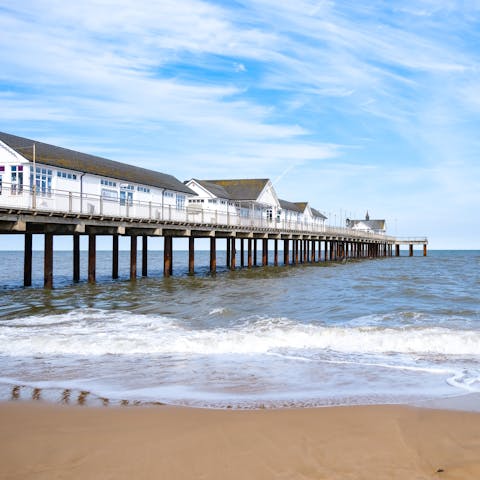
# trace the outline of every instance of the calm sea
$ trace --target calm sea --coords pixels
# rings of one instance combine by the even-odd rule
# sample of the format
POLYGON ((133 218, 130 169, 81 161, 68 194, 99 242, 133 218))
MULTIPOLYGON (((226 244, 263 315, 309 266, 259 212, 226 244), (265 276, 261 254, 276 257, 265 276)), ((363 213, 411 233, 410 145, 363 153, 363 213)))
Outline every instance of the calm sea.
MULTIPOLYGON (((111 256, 107 251, 97 253, 97 285, 71 284, 71 253, 55 252, 55 290, 42 290, 42 252, 34 252, 34 288, 22 288, 22 252, 2 252, 0 283, 0 400, 39 398, 55 402, 96 404, 151 403, 238 408, 373 403, 408 403, 480 392, 480 251, 431 251, 426 258, 419 256, 288 267, 247 269, 230 272, 222 268, 216 276, 207 275, 208 252, 196 252, 197 276, 186 276, 187 252, 174 252, 174 278, 162 278, 162 252, 149 253, 149 277, 128 282, 128 252, 121 252, 121 281, 109 280, 111 256)), ((220 251, 217 263, 225 263, 220 251)))

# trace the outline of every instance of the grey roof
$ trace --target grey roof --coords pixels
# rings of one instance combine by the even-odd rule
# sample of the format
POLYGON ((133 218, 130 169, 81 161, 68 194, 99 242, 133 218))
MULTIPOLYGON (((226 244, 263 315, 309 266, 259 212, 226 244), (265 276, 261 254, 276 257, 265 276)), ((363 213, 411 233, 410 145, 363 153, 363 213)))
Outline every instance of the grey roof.
POLYGON ((323 219, 327 219, 327 217, 323 214, 317 210, 313 208, 311 208, 311 209, 313 216, 322 218, 323 219))
POLYGON ((347 226, 351 228, 353 228, 359 224, 362 223, 366 225, 368 229, 373 230, 385 230, 385 227, 386 221, 382 219, 374 220, 366 220, 363 219, 359 220, 347 220, 347 226))
POLYGON ((6 133, 0 132, 0 140, 28 160, 33 161, 33 146, 35 142, 36 159, 39 163, 61 168, 122 180, 129 182, 180 192, 192 195, 196 195, 193 191, 177 179, 171 175, 126 164, 48 144, 6 133))
POLYGON ((215 195, 233 200, 241 201, 245 201, 249 200, 253 201, 257 200, 259 196, 265 187, 269 180, 267 179, 234 179, 230 180, 195 180, 201 185, 215 195), (225 197, 225 192, 229 196, 225 197))
POLYGON ((211 182, 202 180, 194 179, 192 179, 211 193, 217 198, 230 199, 232 198, 230 194, 221 186, 211 182))
POLYGON ((279 199, 279 202, 282 209, 291 211, 299 213, 303 212, 302 211, 296 203, 290 202, 285 200, 279 199))

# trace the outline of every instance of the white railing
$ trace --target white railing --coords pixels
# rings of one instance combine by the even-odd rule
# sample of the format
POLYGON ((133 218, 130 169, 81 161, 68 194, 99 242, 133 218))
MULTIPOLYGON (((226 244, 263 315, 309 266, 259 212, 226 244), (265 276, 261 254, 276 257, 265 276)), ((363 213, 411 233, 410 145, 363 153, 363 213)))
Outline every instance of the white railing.
POLYGON ((33 191, 27 187, 20 188, 3 183, 0 189, 0 207, 16 210, 21 210, 52 213, 88 215, 99 217, 112 217, 123 219, 130 219, 190 224, 198 226, 222 227, 220 226, 266 229, 273 233, 288 232, 294 232, 335 236, 345 236, 384 241, 393 241, 396 239, 382 234, 314 223, 292 221, 284 219, 280 220, 266 218, 256 215, 249 216, 206 209, 195 204, 179 208, 174 205, 167 205, 155 202, 147 202, 110 199, 97 195, 57 190, 53 190, 49 192, 33 191))
POLYGON ((401 243, 405 244, 410 243, 428 243, 428 239, 427 236, 404 236, 400 237, 395 237, 396 244, 397 243, 401 243))

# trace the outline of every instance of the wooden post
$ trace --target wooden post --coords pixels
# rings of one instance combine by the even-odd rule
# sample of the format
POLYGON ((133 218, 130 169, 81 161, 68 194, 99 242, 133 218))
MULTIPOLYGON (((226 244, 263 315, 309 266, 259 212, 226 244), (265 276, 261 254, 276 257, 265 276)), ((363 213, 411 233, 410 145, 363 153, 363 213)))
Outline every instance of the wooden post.
POLYGON ((45 233, 44 237, 44 287, 50 290, 53 286, 53 233, 45 233))
POLYGON ((395 246, 395 256, 398 257, 400 256, 400 246, 401 245, 397 244, 395 246))
POLYGON ((73 237, 73 281, 75 282, 79 282, 80 278, 80 237, 78 234, 74 234, 73 237))
POLYGON ((324 261, 326 262, 328 259, 328 243, 330 243, 326 240, 325 239, 324 246, 324 261))
POLYGON ((142 239, 142 277, 147 277, 148 275, 148 236, 143 234, 142 239))
POLYGON ((227 268, 230 268, 231 261, 230 257, 231 255, 230 238, 226 238, 226 264, 227 268))
POLYGON ((244 239, 243 237, 240 241, 240 266, 243 267, 244 267, 245 263, 244 258, 245 254, 244 245, 244 239))
POLYGON ((253 261, 254 266, 257 266, 257 258, 258 254, 257 249, 257 238, 253 239, 254 246, 253 261))
POLYGON ((195 248, 194 244, 196 239, 192 236, 190 236, 189 239, 189 274, 192 275, 194 274, 194 270, 195 252, 195 248))
POLYGON ((169 277, 173 272, 172 271, 172 244, 173 244, 171 236, 165 236, 164 239, 164 275, 165 277, 169 277))
POLYGON ((262 266, 267 266, 268 264, 268 239, 264 238, 263 240, 262 238, 262 266))
POLYGON ((119 275, 118 271, 119 259, 119 238, 117 234, 112 235, 112 279, 118 279, 119 275))
POLYGON ((210 271, 211 275, 216 273, 216 238, 214 237, 210 237, 210 271))
POLYGON ((135 235, 131 235, 130 240, 131 238, 130 245, 131 243, 130 254, 130 280, 136 280, 137 272, 137 236, 135 235))
POLYGON ((94 284, 96 280, 96 234, 89 234, 88 258, 88 283, 94 284))
POLYGON ((413 256, 413 244, 409 244, 409 256, 413 256))
POLYGON ((25 233, 24 240, 24 286, 26 287, 31 286, 32 282, 32 233, 25 233))
POLYGON ((311 240, 311 262, 315 263, 316 261, 316 240, 311 240))
POLYGON ((230 268, 231 270, 235 270, 236 268, 236 240, 235 238, 231 238, 230 240, 231 250, 231 257, 230 268))
POLYGON ((274 239, 274 266, 278 266, 278 239, 274 239))
POLYGON ((284 239, 284 264, 285 266, 289 265, 289 241, 288 239, 284 239))
POLYGON ((294 260, 295 258, 294 262, 297 266, 299 262, 299 244, 300 240, 296 239, 297 240, 294 240, 295 249, 294 260))
POLYGON ((424 244, 423 247, 423 256, 426 257, 427 255, 427 244, 424 244))
POLYGON ((248 238, 248 242, 247 263, 248 268, 251 268, 252 266, 252 239, 250 238, 248 238))

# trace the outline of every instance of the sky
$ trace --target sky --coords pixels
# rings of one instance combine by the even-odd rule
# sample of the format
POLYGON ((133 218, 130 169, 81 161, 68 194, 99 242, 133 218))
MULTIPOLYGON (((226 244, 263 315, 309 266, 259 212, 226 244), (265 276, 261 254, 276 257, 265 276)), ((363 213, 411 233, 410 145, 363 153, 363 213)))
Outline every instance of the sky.
POLYGON ((290 201, 306 201, 329 217, 329 224, 340 225, 347 218, 362 218, 368 209, 371 218, 386 218, 390 235, 403 236, 427 236, 433 249, 479 249, 480 159, 480 0, 428 0, 378 1, 249 0, 231 1, 169 0, 111 0, 71 2, 60 0, 0 0, 0 130, 72 149, 172 174, 182 181, 192 178, 271 178, 279 197, 290 201))

